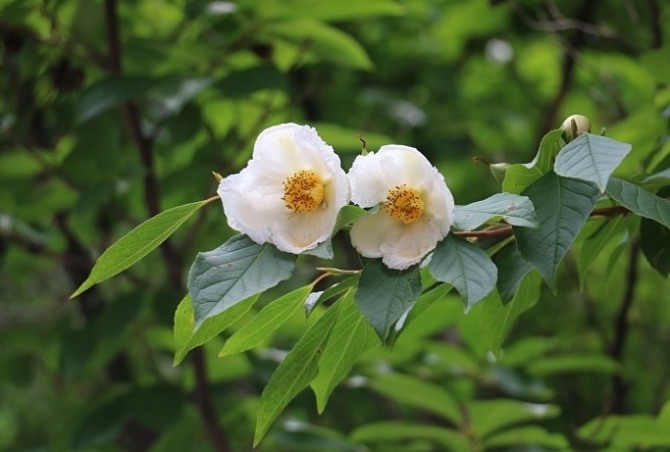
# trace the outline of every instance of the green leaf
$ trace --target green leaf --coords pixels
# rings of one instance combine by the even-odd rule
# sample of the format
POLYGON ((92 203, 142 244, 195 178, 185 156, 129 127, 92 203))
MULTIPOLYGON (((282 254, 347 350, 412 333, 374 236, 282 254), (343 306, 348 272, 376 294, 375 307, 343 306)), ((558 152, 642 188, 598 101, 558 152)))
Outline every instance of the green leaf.
POLYGON ((346 229, 350 228, 353 224, 357 220, 361 217, 366 214, 365 210, 357 206, 353 205, 347 205, 342 208, 338 214, 336 225, 334 231, 336 232, 342 229, 346 229))
POLYGON ((196 328, 200 326, 204 320, 225 311, 249 296, 266 290, 291 276, 295 265, 296 256, 278 251, 274 246, 268 243, 260 245, 244 235, 237 235, 213 251, 198 253, 189 273, 188 284, 189 292, 194 304, 196 328))
POLYGON ((577 355, 557 356, 547 357, 539 359, 527 366, 528 372, 534 375, 545 377, 557 374, 572 373, 577 374, 592 373, 596 372, 600 373, 613 374, 620 370, 620 366, 618 362, 605 355, 592 353, 592 354, 577 355))
POLYGON ((515 164, 510 167, 506 171, 502 186, 504 192, 515 194, 523 193, 526 188, 542 177, 543 173, 535 167, 529 168, 522 164, 515 164))
POLYGON ((258 298, 258 295, 254 295, 237 304, 230 309, 216 316, 209 318, 194 332, 195 318, 192 301, 190 296, 186 295, 179 304, 175 312, 174 321, 174 336, 175 354, 173 365, 178 365, 185 357, 190 350, 206 343, 218 335, 226 329, 241 319, 251 308, 258 298))
POLYGON ((354 289, 350 289, 339 302, 341 311, 326 346, 323 350, 319 363, 319 369, 317 377, 310 383, 316 397, 318 413, 323 413, 329 398, 336 385, 347 375, 360 355, 368 349, 377 344, 378 340, 370 326, 358 309, 353 300, 354 289))
POLYGON ((565 146, 559 153, 554 164, 555 173, 562 176, 587 181, 596 184, 601 192, 604 192, 613 171, 619 165, 632 149, 631 144, 621 143, 608 137, 587 133, 583 133, 576 139, 565 146))
POLYGON ((498 193, 484 200, 463 206, 456 206, 454 212, 454 227, 461 230, 473 230, 485 223, 493 219, 501 218, 509 224, 522 227, 526 227, 537 228, 537 221, 533 205, 527 197, 508 193, 498 193))
POLYGON ((628 227, 628 223, 625 217, 619 216, 620 217, 606 219, 600 227, 596 230, 592 236, 585 240, 580 250, 577 262, 577 268, 582 284, 586 279, 586 275, 588 270, 598 255, 602 252, 609 246, 615 245, 619 240, 614 240, 626 233, 628 227))
POLYGON ((268 338, 283 324, 298 311, 309 294, 312 289, 312 285, 308 285, 297 289, 269 303, 245 325, 234 333, 226 342, 224 346, 218 355, 220 357, 240 353, 259 346, 268 338))
POLYGON ((96 262, 88 277, 69 298, 73 298, 79 295, 92 286, 114 276, 133 265, 162 243, 189 218, 202 207, 218 197, 213 197, 209 199, 184 205, 167 210, 144 222, 136 227, 121 238, 101 255, 96 262))
POLYGON ((649 73, 653 75, 657 82, 666 84, 670 83, 670 47, 666 46, 658 49, 649 50, 642 54, 640 58, 640 62, 643 67, 648 70, 649 73))
POLYGON ((520 448, 527 450, 530 446, 534 446, 544 448, 551 450, 567 450, 569 447, 569 442, 563 435, 556 433, 552 433, 541 427, 532 425, 534 426, 524 426, 498 432, 485 439, 486 448, 520 448))
POLYGON ((139 96, 145 93, 155 86, 156 80, 151 78, 135 76, 126 76, 112 75, 96 82, 85 90, 81 95, 77 103, 76 110, 76 123, 83 123, 112 108, 118 106, 139 96))
POLYGON ((329 239, 323 242, 313 249, 302 252, 301 254, 310 255, 317 257, 321 259, 334 259, 334 251, 332 245, 332 241, 329 239))
POLYGON ((337 28, 320 21, 304 18, 286 20, 273 24, 272 32, 281 37, 302 46, 308 43, 308 51, 324 61, 335 63, 343 67, 368 70, 372 69, 373 64, 365 50, 353 37, 337 28))
POLYGON ((511 301, 504 306, 499 297, 493 294, 482 303, 479 308, 479 322, 482 338, 495 355, 499 355, 505 339, 511 330, 514 324, 520 315, 535 305, 539 299, 540 293, 541 280, 538 274, 535 272, 530 274, 520 283, 519 287, 511 301))
POLYGON ((308 295, 304 303, 305 315, 309 317, 316 306, 344 292, 348 289, 356 285, 359 279, 358 274, 347 278, 342 281, 332 284, 328 288, 321 292, 314 292, 308 295))
POLYGON ((351 433, 350 440, 359 443, 389 443, 393 445, 397 445, 408 440, 414 439, 421 440, 430 440, 440 445, 445 449, 439 449, 453 451, 468 450, 470 446, 468 438, 458 431, 440 427, 404 421, 380 421, 382 422, 369 423, 356 429, 351 433))
POLYGON ((531 264, 524 260, 519 251, 516 243, 511 243, 495 255, 494 261, 498 270, 498 277, 496 285, 503 304, 505 304, 513 298, 516 293, 519 286, 525 277, 533 268, 531 264))
POLYGON ((556 406, 547 404, 540 404, 523 402, 515 400, 501 399, 495 399, 491 400, 478 400, 470 402, 467 407, 473 431, 479 436, 485 436, 497 431, 507 426, 518 423, 532 421, 536 422, 542 420, 555 417, 560 413, 560 409, 556 406))
POLYGON ((338 303, 328 308, 324 314, 307 330, 294 347, 286 356, 273 374, 263 391, 259 401, 254 439, 254 448, 265 435, 273 422, 290 401, 316 377, 318 370, 318 361, 336 323, 341 305, 338 303))
POLYGON ((670 201, 666 199, 659 197, 648 191, 630 182, 616 178, 611 178, 607 186, 607 193, 616 201, 623 206, 639 216, 653 220, 670 229, 670 201))
POLYGON ((540 225, 539 229, 534 229, 514 227, 514 231, 522 257, 538 269, 551 288, 555 291, 555 279, 556 269, 572 244, 575 238, 589 217, 599 196, 598 189, 591 183, 573 179, 563 178, 553 173, 548 173, 524 191, 536 207, 536 213, 540 225))
POLYGON ((641 250, 649 263, 658 273, 667 278, 670 271, 670 230, 656 222, 648 219, 642 219, 640 227, 640 240, 641 250))
POLYGON ((613 450, 624 450, 628 451, 639 450, 666 450, 670 445, 670 430, 658 420, 648 415, 638 414, 639 415, 616 416, 609 416, 605 418, 597 418, 590 421, 579 429, 578 436, 585 441, 596 444, 601 448, 605 445, 610 445, 613 450))
POLYGON ((379 16, 394 15, 400 15, 404 10, 402 6, 391 0, 367 0, 363 2, 355 0, 341 0, 335 3, 329 2, 315 2, 311 0, 292 0, 275 4, 273 3, 262 3, 262 7, 259 11, 260 14, 267 17, 280 17, 287 16, 291 17, 295 15, 297 11, 301 15, 328 21, 338 21, 367 18, 379 16))
POLYGON ((288 82, 285 74, 282 74, 274 65, 260 65, 233 71, 232 71, 216 82, 213 87, 223 97, 231 99, 243 99, 258 91, 271 90, 285 92, 288 88, 288 82))
POLYGON ((402 271, 388 269, 379 259, 373 259, 363 268, 358 288, 355 294, 355 300, 362 314, 371 324, 382 341, 385 342, 390 329, 401 317, 413 307, 421 293, 421 282, 418 266, 402 271))
POLYGON ((528 187, 545 174, 551 170, 554 159, 556 155, 559 151, 563 142, 561 138, 562 133, 562 129, 555 129, 548 132, 542 139, 537 153, 533 160, 526 164, 515 164, 507 169, 503 183, 503 191, 510 193, 521 193, 528 187))
POLYGON ((466 312, 490 293, 495 287, 497 276, 497 268, 483 250, 465 240, 458 237, 453 234, 449 234, 437 245, 430 261, 429 268, 433 277, 439 281, 446 282, 453 285, 463 298, 465 305, 466 312))
POLYGON ((374 391, 384 395, 390 399, 403 405, 423 410, 437 415, 457 426, 463 422, 460 408, 457 402, 449 392, 439 385, 410 376, 399 374, 388 374, 370 380, 369 385, 374 391))

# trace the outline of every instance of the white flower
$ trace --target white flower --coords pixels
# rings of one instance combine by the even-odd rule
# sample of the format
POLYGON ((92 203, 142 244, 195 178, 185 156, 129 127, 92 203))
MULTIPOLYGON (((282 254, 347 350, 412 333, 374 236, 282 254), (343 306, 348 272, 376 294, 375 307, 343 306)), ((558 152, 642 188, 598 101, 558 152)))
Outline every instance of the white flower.
POLYGON ((288 123, 271 127, 261 132, 255 143, 252 158, 240 173, 226 177, 219 184, 218 193, 222 200, 225 214, 231 227, 248 235, 251 239, 260 244, 267 242, 274 244, 279 250, 296 254, 312 249, 329 238, 334 228, 339 210, 350 201, 350 194, 345 172, 341 168, 340 160, 331 147, 321 140, 314 128, 288 123))
POLYGON ((378 152, 356 157, 348 176, 352 192, 352 201, 363 208, 379 206, 356 221, 350 232, 352 244, 362 256, 381 259, 388 268, 403 270, 420 262, 448 233, 453 220, 454 199, 442 176, 416 148, 400 145, 385 145, 378 152))

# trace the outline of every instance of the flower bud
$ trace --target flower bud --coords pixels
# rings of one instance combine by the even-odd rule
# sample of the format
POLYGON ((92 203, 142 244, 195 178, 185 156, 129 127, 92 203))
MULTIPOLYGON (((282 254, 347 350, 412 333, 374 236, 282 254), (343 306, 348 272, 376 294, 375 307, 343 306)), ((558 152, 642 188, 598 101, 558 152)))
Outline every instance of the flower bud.
POLYGON ((561 127, 563 131, 563 135, 567 142, 570 142, 583 133, 588 133, 591 129, 591 125, 590 121, 586 116, 580 115, 571 115, 564 121, 561 127))

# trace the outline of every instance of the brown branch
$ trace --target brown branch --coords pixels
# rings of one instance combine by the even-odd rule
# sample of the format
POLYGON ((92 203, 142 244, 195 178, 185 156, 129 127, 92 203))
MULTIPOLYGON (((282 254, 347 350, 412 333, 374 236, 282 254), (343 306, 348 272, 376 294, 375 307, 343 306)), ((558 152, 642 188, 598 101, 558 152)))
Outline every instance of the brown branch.
POLYGON ((497 237, 507 237, 513 234, 512 226, 506 225, 507 226, 498 227, 477 231, 455 231, 454 234, 461 237, 466 238, 475 238, 480 240, 497 237))
MULTIPOLYGON (((508 237, 513 235, 513 228, 509 225, 495 225, 491 227, 483 230, 467 231, 458 231, 452 232, 457 236, 465 238, 472 238, 482 240, 498 237, 508 237)), ((621 215, 627 215, 631 211, 622 206, 614 206, 612 207, 608 207, 595 209, 590 213, 590 218, 601 217, 611 217, 621 215)))
POLYGON ((652 41, 651 46, 653 49, 657 49, 661 47, 663 42, 663 30, 661 22, 662 18, 661 9, 659 4, 657 0, 648 0, 651 21, 652 41))
MULTIPOLYGON (((142 133, 140 115, 136 105, 128 101, 122 108, 123 119, 131 139, 135 145, 144 169, 143 187, 145 204, 150 215, 155 217, 160 211, 159 185, 156 176, 153 155, 153 141, 142 133)), ((196 385, 196 403, 212 445, 216 451, 229 451, 227 438, 218 421, 215 409, 212 403, 207 379, 205 358, 201 348, 196 348, 192 353, 192 362, 194 370, 196 385)), ((117 0, 105 0, 104 6, 109 50, 108 59, 108 69, 112 74, 122 74, 122 50, 117 11, 117 0)), ((185 289, 181 276, 182 257, 167 239, 161 246, 162 258, 170 281, 175 290, 183 293, 185 289)))
MULTIPOLYGON (((636 240, 631 247, 626 278, 626 285, 623 299, 616 316, 614 326, 615 330, 612 345, 609 352, 610 356, 619 363, 622 363, 625 343, 628 336, 630 324, 628 320, 628 314, 633 303, 634 299, 634 293, 638 278, 638 263, 639 259, 640 243, 636 240)), ((612 380, 611 394, 610 398, 611 402, 611 412, 615 414, 624 414, 626 409, 625 405, 628 391, 628 384, 621 374, 615 374, 612 380)))
MULTIPOLYGON (((574 71, 580 48, 584 45, 586 34, 583 28, 578 28, 575 32, 572 38, 568 40, 568 47, 563 56, 561 72, 561 84, 553 99, 549 105, 545 114, 544 119, 539 132, 540 137, 557 126, 557 116, 561 106, 571 87, 574 79, 574 71)), ((578 15, 577 21, 582 24, 589 23, 591 17, 594 9, 597 2, 593 0, 588 0, 583 3, 578 15)))

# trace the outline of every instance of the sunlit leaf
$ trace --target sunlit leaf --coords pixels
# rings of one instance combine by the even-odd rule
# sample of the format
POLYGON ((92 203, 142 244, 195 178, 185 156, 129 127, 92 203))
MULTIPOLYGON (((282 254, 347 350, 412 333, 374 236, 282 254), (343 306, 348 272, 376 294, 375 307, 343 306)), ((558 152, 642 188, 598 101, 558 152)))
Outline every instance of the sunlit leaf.
POLYGON ((605 355, 592 353, 587 355, 569 355, 546 357, 540 359, 530 364, 527 368, 530 373, 539 376, 547 376, 556 374, 573 373, 595 373, 593 372, 611 374, 618 372, 621 369, 619 363, 605 355))
POLYGON ((416 377, 399 374, 388 374, 370 380, 369 385, 374 391, 384 395, 390 399, 401 404, 426 411, 441 417, 455 425, 460 425, 463 421, 461 411, 457 402, 451 394, 444 388, 434 383, 426 381, 416 377))
POLYGON ((341 304, 340 313, 319 361, 319 369, 317 377, 311 382, 311 386, 316 396, 318 413, 323 413, 330 396, 338 383, 346 377, 356 361, 362 353, 379 342, 376 335, 355 304, 353 298, 354 289, 350 289, 337 304, 341 304))
POLYGON ((300 15, 316 18, 328 21, 339 21, 391 15, 400 15, 404 8, 394 1, 390 0, 368 0, 364 2, 353 0, 342 0, 336 3, 326 2, 316 2, 308 0, 290 0, 277 4, 269 3, 260 8, 259 13, 265 16, 273 17, 294 16, 298 10, 300 15))
POLYGON ((88 277, 69 298, 74 298, 92 286, 114 276, 133 265, 162 243, 189 218, 204 205, 218 198, 214 197, 206 200, 180 206, 167 210, 144 222, 132 230, 107 249, 97 260, 88 277))
POLYGON ((490 293, 495 287, 497 276, 497 268, 483 250, 465 240, 458 237, 453 234, 449 234, 437 246, 431 258, 429 266, 431 274, 438 280, 453 285, 463 298, 467 311, 490 293))
POLYGON ((355 295, 355 300, 362 314, 371 324, 380 338, 385 342, 390 329, 401 316, 411 309, 421 294, 421 282, 418 266, 402 271, 388 269, 379 259, 373 259, 365 266, 361 275, 359 285, 355 295))
POLYGON ((272 32, 276 35, 300 45, 306 46, 309 52, 312 52, 322 60, 338 64, 344 67, 370 70, 373 64, 364 48, 351 36, 337 28, 320 21, 304 18, 293 18, 289 20, 278 21, 272 25, 272 32))
POLYGON ((338 303, 328 308, 324 314, 305 333, 276 369, 263 391, 259 401, 254 439, 254 448, 265 435, 273 422, 290 401, 316 377, 318 370, 318 362, 338 317, 341 304, 338 303))
POLYGON ((479 320, 482 338, 494 354, 499 355, 505 339, 511 330, 517 319, 521 314, 535 305, 539 299, 540 293, 541 280, 536 272, 527 275, 520 284, 513 298, 507 304, 503 305, 499 297, 493 294, 484 301, 479 308, 479 320))
POLYGON ((195 327, 199 328, 203 321, 225 311, 246 298, 275 286, 279 282, 291 277, 297 256, 279 251, 269 243, 259 245, 243 234, 232 238, 215 250, 198 254, 189 273, 188 283, 189 293, 193 301, 195 316, 195 327))
POLYGON ((467 409, 473 430, 478 435, 483 436, 488 435, 501 429, 507 426, 526 421, 538 421, 555 417, 560 413, 560 409, 556 405, 530 403, 507 399, 494 399, 492 400, 478 400, 472 401, 467 404, 467 409))
POLYGON ((259 346, 266 340, 282 325, 297 312, 312 289, 312 285, 307 285, 286 294, 268 304, 259 312, 246 324, 234 333, 226 342, 218 356, 221 357, 243 352, 259 346))
POLYGON ((514 231, 522 257, 538 269, 551 288, 555 290, 555 274, 558 266, 569 249, 577 235, 587 220, 599 196, 597 187, 591 183, 578 180, 560 177, 553 173, 548 173, 523 192, 531 199, 536 208, 536 214, 540 225, 539 229, 534 229, 514 227, 514 231))
POLYGON ((527 448, 531 446, 546 448, 550 450, 565 450, 569 448, 569 442, 563 435, 556 433, 552 433, 539 426, 521 426, 498 432, 493 434, 485 440, 486 446, 492 448, 527 448))
POLYGON ((355 442, 362 443, 382 443, 397 444, 400 442, 413 439, 424 440, 430 440, 440 445, 446 450, 451 450, 455 451, 468 449, 470 444, 468 438, 464 435, 456 430, 446 428, 423 424, 404 421, 382 421, 380 422, 369 423, 356 428, 351 434, 350 439, 355 442))
POLYGON ((534 158, 531 162, 524 164, 515 164, 508 168, 503 179, 503 191, 510 193, 521 193, 528 187, 545 174, 551 170, 554 159, 559 151, 563 142, 561 138, 562 133, 562 129, 554 129, 545 134, 540 143, 538 151, 534 158))
POLYGON ((500 218, 509 224, 522 227, 529 227, 533 228, 537 227, 537 220, 535 214, 533 205, 527 197, 508 193, 498 193, 488 198, 463 206, 456 206, 454 212, 454 227, 461 230, 473 230, 491 220, 500 218))
POLYGON ((666 426, 657 419, 645 414, 634 415, 599 417, 590 421, 579 429, 578 434, 579 438, 600 448, 604 445, 610 445, 613 450, 664 450, 670 447, 670 432, 666 426))
POLYGON ((604 192, 610 176, 614 170, 623 160, 633 147, 629 144, 622 143, 607 137, 588 133, 584 133, 568 144, 559 152, 554 165, 554 171, 560 176, 568 177, 591 182, 597 185, 601 192, 604 192))
POLYGON ((189 351, 196 347, 204 344, 241 319, 250 309, 258 298, 258 295, 254 295, 246 299, 227 310, 213 317, 206 319, 199 328, 195 331, 195 318, 192 301, 189 295, 186 295, 179 304, 175 312, 174 321, 174 335, 175 355, 173 365, 179 364, 185 357, 189 351))

